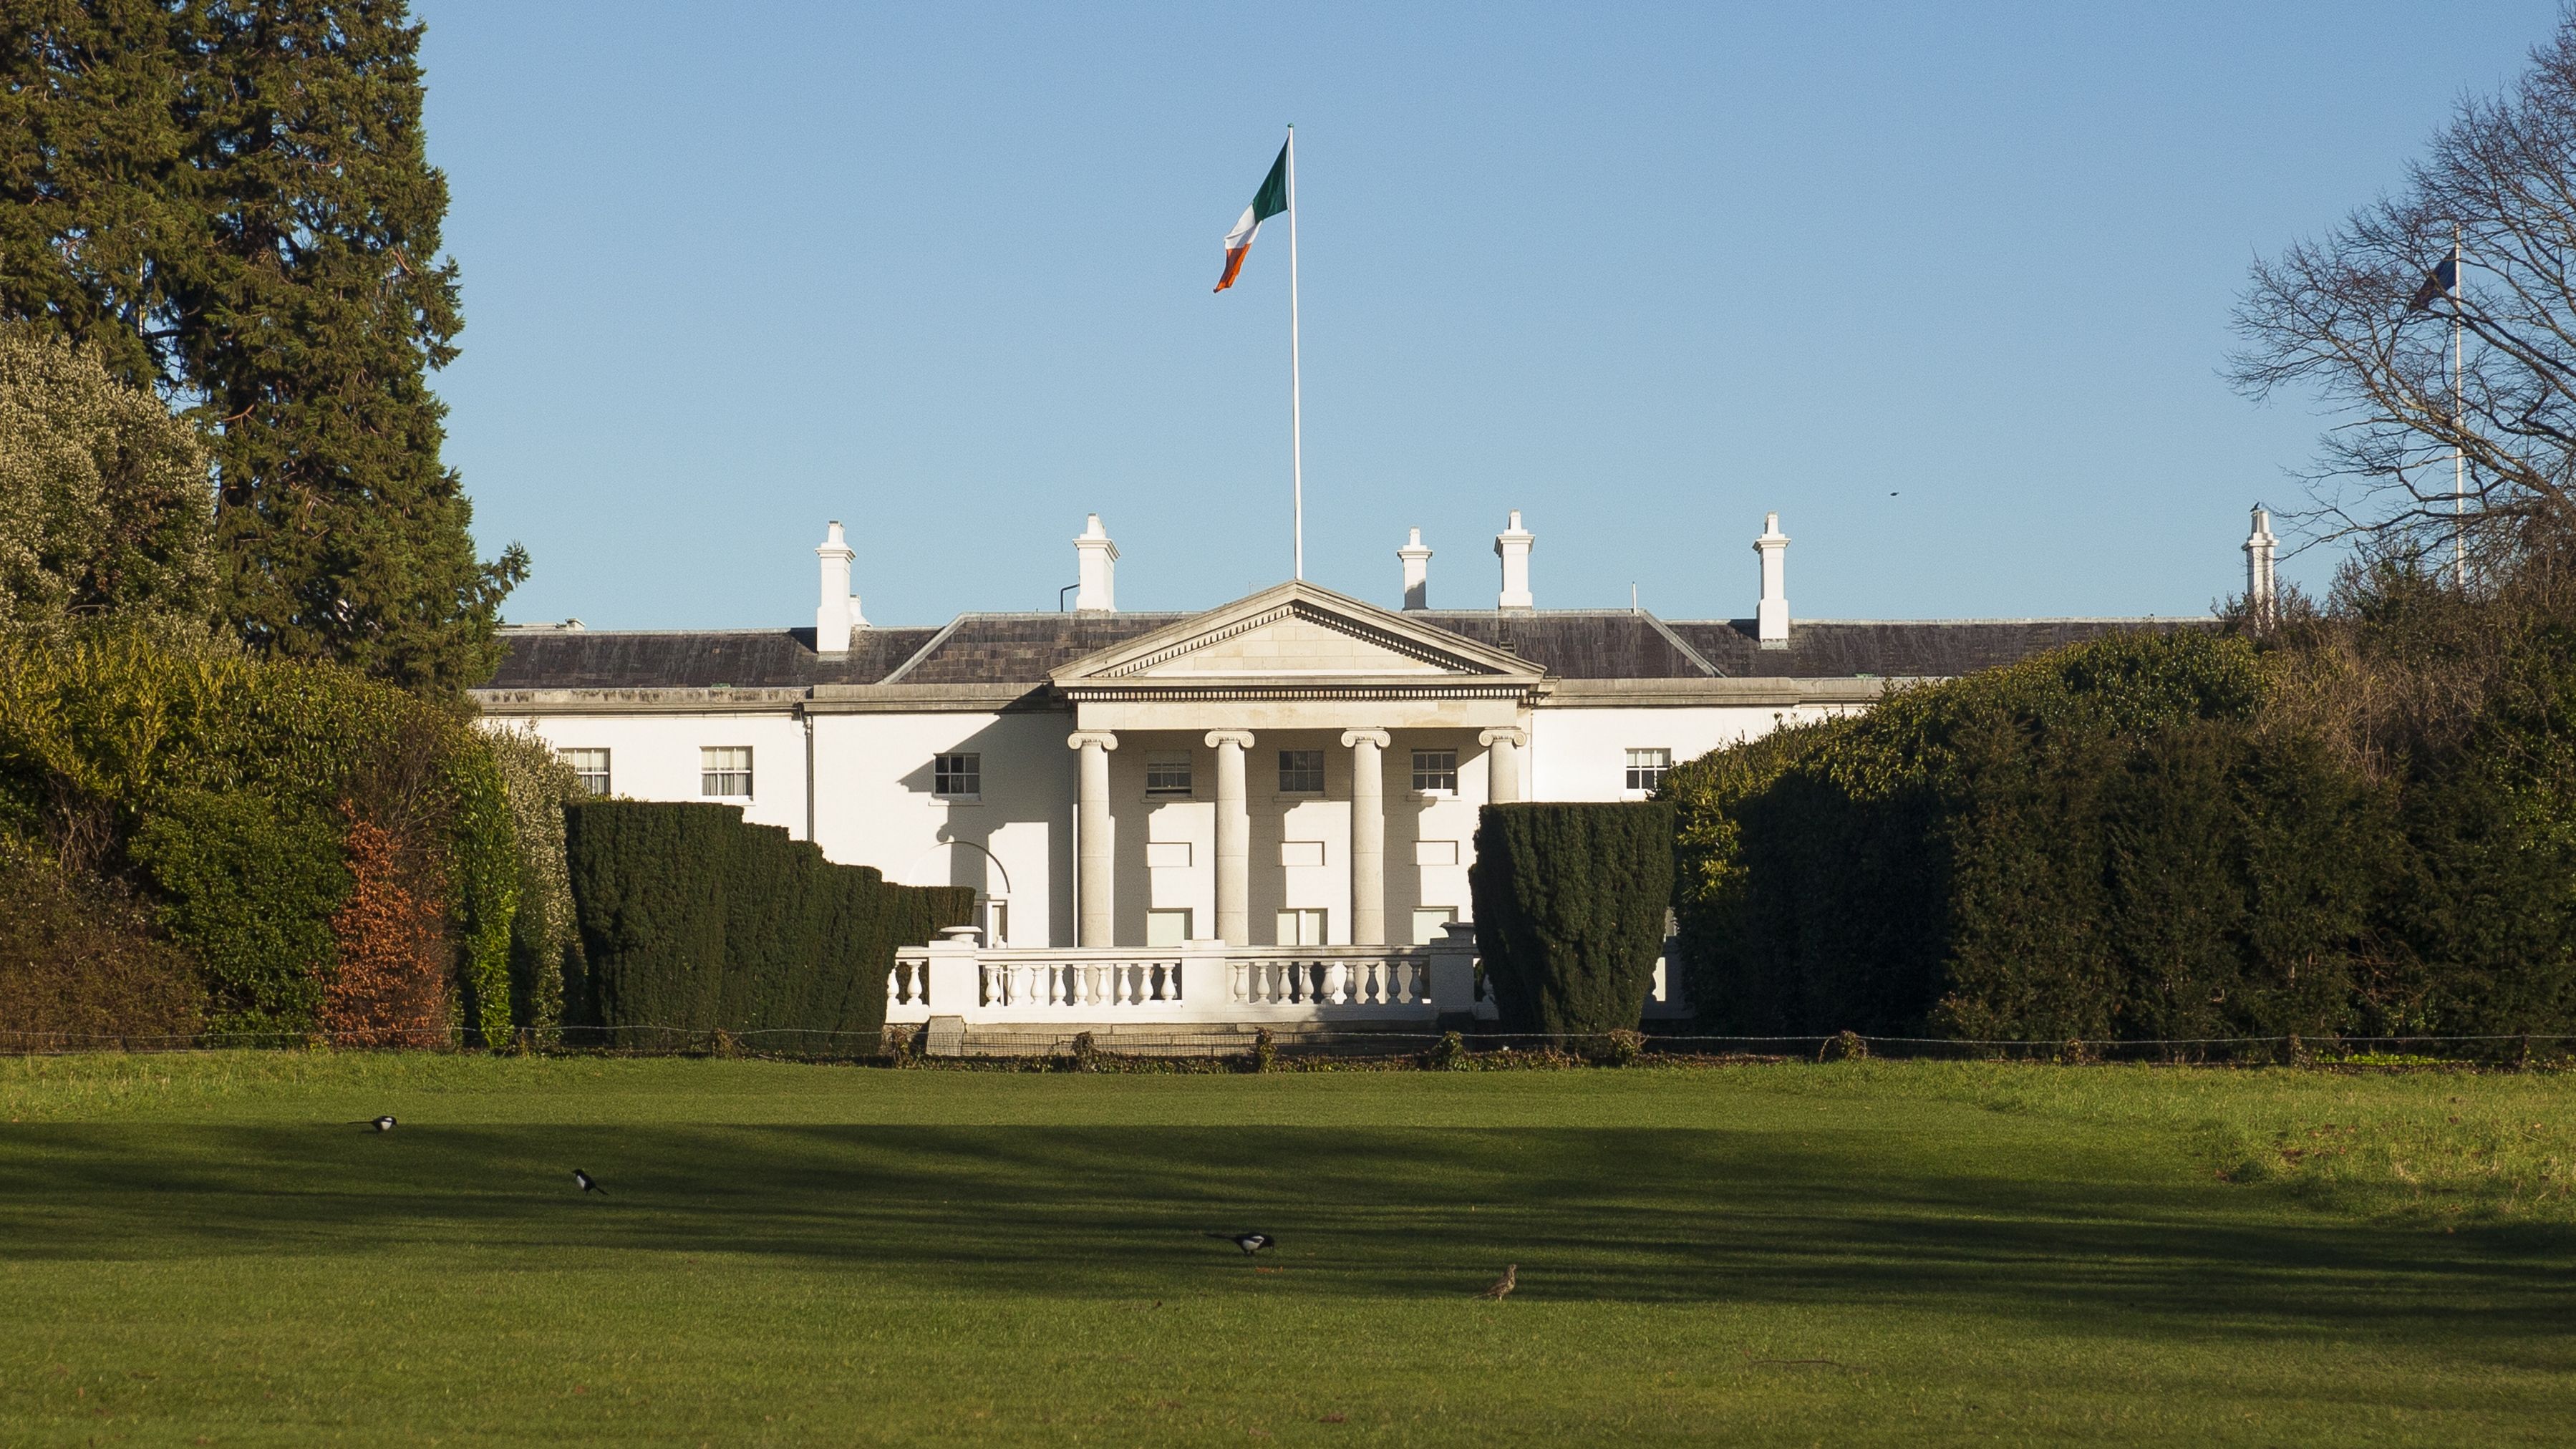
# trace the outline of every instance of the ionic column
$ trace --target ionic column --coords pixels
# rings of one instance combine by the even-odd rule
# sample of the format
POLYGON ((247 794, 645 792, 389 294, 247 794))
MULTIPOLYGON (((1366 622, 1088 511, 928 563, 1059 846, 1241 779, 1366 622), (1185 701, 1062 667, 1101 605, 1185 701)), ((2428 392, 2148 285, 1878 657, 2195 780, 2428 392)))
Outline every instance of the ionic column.
POLYGON ((1384 816, 1382 751, 1391 743, 1385 730, 1363 729, 1343 732, 1340 742, 1353 750, 1353 784, 1350 811, 1351 943, 1355 945, 1387 945, 1384 882, 1384 816))
POLYGON ((1117 745, 1115 734, 1107 731, 1077 731, 1068 737, 1068 746, 1079 753, 1078 819, 1079 853, 1077 878, 1079 895, 1078 944, 1083 947, 1113 946, 1114 894, 1114 863, 1107 753, 1117 745))
POLYGON ((1215 841, 1215 931, 1225 945, 1248 945, 1248 887, 1249 827, 1245 769, 1246 753, 1253 743, 1251 732, 1218 730, 1206 733, 1205 744, 1216 752, 1215 841))
POLYGON ((1527 732, 1515 726, 1482 730, 1478 736, 1479 744, 1487 750, 1488 784, 1487 803, 1511 803, 1522 799, 1520 750, 1527 742, 1527 732))

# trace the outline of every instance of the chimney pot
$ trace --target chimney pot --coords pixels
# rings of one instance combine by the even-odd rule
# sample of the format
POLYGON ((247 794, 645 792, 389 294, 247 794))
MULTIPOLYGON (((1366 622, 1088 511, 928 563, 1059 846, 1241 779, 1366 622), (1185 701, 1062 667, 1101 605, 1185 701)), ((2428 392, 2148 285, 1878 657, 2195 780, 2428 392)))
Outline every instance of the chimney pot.
POLYGON ((1116 546, 1104 530, 1099 514, 1088 514, 1086 529, 1076 540, 1079 585, 1074 604, 1076 611, 1114 612, 1114 565, 1119 555, 1116 546))
POLYGON ((1434 551, 1422 544, 1420 528, 1411 528, 1406 545, 1396 551, 1402 565, 1403 595, 1403 608, 1409 612, 1428 609, 1427 590, 1427 565, 1434 551))
POLYGON ((1790 642, 1790 615, 1785 589, 1785 550, 1791 540, 1779 529, 1779 514, 1775 511, 1766 514, 1764 533, 1753 542, 1760 561, 1760 595, 1756 620, 1758 644, 1764 648, 1787 648, 1790 642))
POLYGON ((1497 609, 1505 611, 1528 611, 1535 608, 1529 580, 1529 556, 1534 545, 1534 535, 1523 528, 1521 511, 1511 509, 1506 530, 1496 536, 1495 551, 1501 563, 1501 581, 1497 609))
POLYGON ((829 521, 825 541, 815 550, 820 564, 819 596, 816 618, 816 648, 819 654, 836 657, 847 654, 853 630, 868 627, 863 617, 859 598, 850 588, 854 552, 848 547, 840 520, 829 521))
POLYGON ((2242 547, 2247 556, 2247 577, 2246 598, 2248 611, 2258 626, 2270 624, 2277 608, 2275 565, 2277 541, 2270 528, 2268 510, 2258 503, 2251 511, 2251 533, 2242 547))

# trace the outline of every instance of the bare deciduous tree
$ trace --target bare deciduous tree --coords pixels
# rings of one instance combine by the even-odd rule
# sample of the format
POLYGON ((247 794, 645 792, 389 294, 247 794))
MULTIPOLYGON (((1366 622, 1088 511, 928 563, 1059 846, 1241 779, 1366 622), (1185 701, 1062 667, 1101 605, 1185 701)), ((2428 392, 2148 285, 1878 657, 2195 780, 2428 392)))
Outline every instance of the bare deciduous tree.
POLYGON ((2340 419, 2326 435, 2310 481, 2311 507, 2291 513, 2313 540, 2357 539, 2392 554, 2448 564, 2457 538, 2473 563, 2497 563, 2536 528, 2560 536, 2576 526, 2576 12, 2568 13, 2517 84, 2502 96, 2466 99, 2397 192, 2355 212, 2329 234, 2256 263, 2234 321, 2245 346, 2231 358, 2231 379, 2257 399, 2285 389, 2313 391, 2340 419), (2445 290, 2432 275, 2458 249, 2457 285, 2445 290))

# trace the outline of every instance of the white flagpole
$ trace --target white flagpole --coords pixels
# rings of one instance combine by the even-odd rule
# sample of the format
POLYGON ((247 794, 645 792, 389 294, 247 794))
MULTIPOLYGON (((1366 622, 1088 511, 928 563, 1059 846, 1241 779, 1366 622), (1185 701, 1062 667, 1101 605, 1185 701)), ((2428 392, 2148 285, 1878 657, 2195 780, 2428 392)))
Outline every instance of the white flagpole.
POLYGON ((2454 350, 2455 506, 2455 586, 2466 591, 2466 573, 2464 522, 2465 500, 2464 454, 2458 434, 2464 420, 2462 370, 2462 281, 2460 259, 2460 230, 2455 222, 2452 285, 2454 350))
POLYGON ((1302 431, 1299 344, 1297 245, 1297 214, 1294 155, 1294 124, 1289 127, 1286 148, 1287 209, 1290 216, 1291 284, 1291 367, 1293 578, 1303 580, 1302 502, 1302 431))

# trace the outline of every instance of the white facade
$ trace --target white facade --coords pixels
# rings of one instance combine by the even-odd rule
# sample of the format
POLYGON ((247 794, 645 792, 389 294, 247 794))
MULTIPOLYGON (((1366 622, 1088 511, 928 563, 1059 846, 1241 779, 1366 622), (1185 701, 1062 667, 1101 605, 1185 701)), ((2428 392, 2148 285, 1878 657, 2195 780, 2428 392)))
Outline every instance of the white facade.
POLYGON ((1428 550, 1416 534, 1399 552, 1406 609, 1388 610, 1302 582, 1193 615, 1120 615, 1114 601, 1115 546, 1095 514, 1075 541, 1082 597, 1062 615, 967 615, 938 630, 875 628, 859 613, 838 524, 822 545, 817 631, 618 635, 567 627, 509 630, 510 661, 479 697, 489 726, 533 730, 618 796, 719 801, 900 883, 972 886, 984 902, 987 946, 1016 948, 1401 947, 1431 944, 1472 915, 1468 881, 1478 809, 1492 799, 1611 800, 1645 797, 1661 769, 1789 723, 1865 708, 1894 682, 1949 673, 2144 621, 1997 621, 1937 624, 1794 624, 1788 617, 1777 515, 1756 542, 1761 590, 1755 619, 1668 623, 1638 611, 1538 610, 1529 571, 1533 538, 1516 512, 1496 542, 1502 583, 1490 610, 1429 610, 1428 550))

